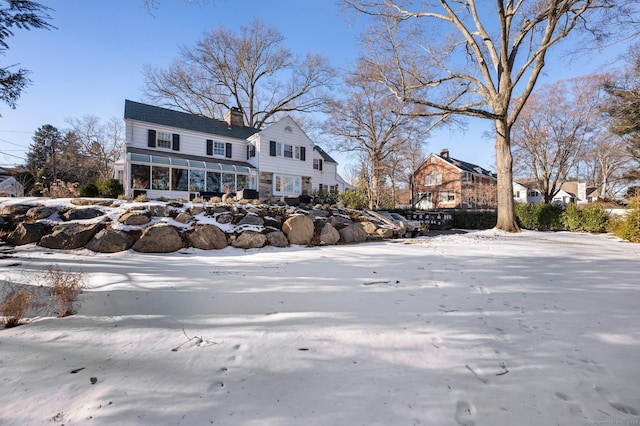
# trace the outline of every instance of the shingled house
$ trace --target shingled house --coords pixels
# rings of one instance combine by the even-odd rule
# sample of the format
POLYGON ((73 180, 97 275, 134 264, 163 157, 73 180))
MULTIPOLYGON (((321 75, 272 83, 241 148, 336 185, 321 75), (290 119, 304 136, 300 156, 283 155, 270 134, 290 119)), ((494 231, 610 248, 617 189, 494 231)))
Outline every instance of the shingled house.
POLYGON ((145 194, 150 198, 188 199, 206 194, 210 196, 220 196, 226 193, 234 193, 244 198, 275 199, 297 197, 317 191, 343 191, 349 186, 337 173, 337 162, 311 140, 289 115, 262 130, 245 126, 241 109, 234 108, 227 112, 223 121, 126 100, 124 113, 125 129, 125 148, 124 159, 116 165, 116 177, 122 181, 126 194, 133 196, 145 194))
POLYGON ((450 157, 448 149, 446 149, 441 151, 439 155, 434 153, 430 154, 425 161, 416 171, 413 176, 414 199, 412 204, 417 208, 425 210, 444 208, 460 208, 465 209, 488 208, 495 208, 497 204, 496 188, 497 184, 497 175, 477 165, 450 157))

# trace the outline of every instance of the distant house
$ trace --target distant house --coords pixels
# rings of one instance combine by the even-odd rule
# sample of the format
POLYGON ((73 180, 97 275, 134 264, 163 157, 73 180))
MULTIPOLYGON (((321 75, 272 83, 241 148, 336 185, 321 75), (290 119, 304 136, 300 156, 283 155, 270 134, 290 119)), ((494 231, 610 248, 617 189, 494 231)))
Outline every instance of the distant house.
POLYGON ((497 178, 495 174, 477 165, 450 157, 447 148, 438 154, 431 153, 413 175, 414 195, 413 204, 416 208, 427 210, 437 208, 461 208, 465 209, 484 208, 495 208, 497 204, 496 194, 497 178))
POLYGON ((535 182, 531 180, 520 180, 513 182, 513 193, 514 201, 520 203, 528 203, 535 204, 539 203, 544 202, 544 198, 540 192, 536 188, 535 182))
POLYGON ((343 191, 350 186, 337 174, 337 162, 311 140, 289 115, 262 130, 244 126, 242 111, 235 107, 227 112, 223 121, 125 100, 125 151, 124 160, 116 164, 116 177, 122 181, 126 194, 134 196, 145 194, 150 198, 179 198, 188 199, 200 195, 220 196, 226 193, 240 193, 245 198, 268 199, 309 195, 314 191, 343 191))
POLYGON ((24 186, 16 180, 13 176, 5 175, 0 175, 0 197, 20 197, 24 196, 24 186))
MULTIPOLYGON (((565 205, 570 204, 584 204, 593 202, 598 200, 598 192, 596 187, 592 186, 587 186, 586 182, 570 181, 562 184, 560 189, 550 202, 552 203, 565 205)), ((544 202, 544 196, 540 193, 534 180, 530 179, 514 181, 513 188, 514 201, 518 202, 535 204, 544 202)))

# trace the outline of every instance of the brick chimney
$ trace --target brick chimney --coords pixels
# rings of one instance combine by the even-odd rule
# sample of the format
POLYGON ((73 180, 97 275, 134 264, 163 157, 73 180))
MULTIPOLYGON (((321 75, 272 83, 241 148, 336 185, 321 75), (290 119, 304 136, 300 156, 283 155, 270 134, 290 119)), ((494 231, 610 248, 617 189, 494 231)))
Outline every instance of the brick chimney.
POLYGON ((447 149, 442 149, 440 155, 443 158, 448 159, 449 157, 449 150, 447 149))
POLYGON ((228 110, 224 117, 224 121, 226 121, 229 126, 234 127, 244 127, 243 115, 241 109, 237 107, 233 107, 229 110, 228 110))

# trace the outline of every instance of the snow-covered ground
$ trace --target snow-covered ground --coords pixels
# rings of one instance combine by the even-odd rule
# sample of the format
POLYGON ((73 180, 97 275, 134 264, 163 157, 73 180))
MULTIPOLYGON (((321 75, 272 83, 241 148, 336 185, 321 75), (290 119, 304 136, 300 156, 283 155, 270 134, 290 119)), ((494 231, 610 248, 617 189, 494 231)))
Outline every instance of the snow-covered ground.
POLYGON ((30 244, 0 255, 0 282, 37 284, 50 264, 64 271, 83 271, 87 285, 76 315, 64 318, 40 316, 19 327, 0 330, 0 424, 5 425, 457 425, 640 425, 640 247, 606 235, 524 232, 513 235, 491 230, 465 234, 327 247, 267 248, 245 251, 230 247, 216 252, 187 249, 173 254, 149 255, 130 251, 109 255, 84 251, 54 252, 30 244))

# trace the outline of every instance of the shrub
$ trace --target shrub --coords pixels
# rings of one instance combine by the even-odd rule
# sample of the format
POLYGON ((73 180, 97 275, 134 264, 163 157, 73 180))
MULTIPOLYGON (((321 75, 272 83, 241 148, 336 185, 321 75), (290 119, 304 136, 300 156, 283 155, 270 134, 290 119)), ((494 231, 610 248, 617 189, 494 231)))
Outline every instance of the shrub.
POLYGON ((2 304, 0 304, 0 311, 5 318, 5 327, 8 328, 19 325, 20 321, 35 299, 35 293, 30 289, 23 288, 19 289, 11 289, 4 298, 2 304))
POLYGON ((454 228, 467 229, 490 229, 496 226, 497 222, 497 212, 490 210, 456 210, 453 212, 454 224, 454 228))
POLYGON ((147 202, 148 200, 148 196, 145 194, 141 194, 136 197, 135 197, 134 201, 137 202, 147 202))
POLYGON ((600 233, 606 232, 607 230, 609 220, 609 216, 602 206, 597 204, 589 204, 581 209, 582 211, 582 224, 583 230, 587 232, 600 233))
POLYGON ((93 198, 98 196, 99 194, 99 190, 96 184, 94 183, 87 183, 80 188, 80 193, 78 194, 82 197, 88 197, 93 198))
POLYGON ((346 207, 354 209, 362 209, 368 207, 368 201, 366 193, 364 191, 347 189, 341 196, 342 202, 346 207))
POLYGON ((120 195, 124 194, 124 188, 122 184, 119 180, 112 178, 108 179, 99 179, 96 183, 97 188, 99 191, 100 196, 111 198, 116 198, 120 195))
POLYGON ((640 242, 640 195, 636 195, 636 197, 631 204, 631 208, 624 218, 618 218, 612 221, 612 225, 611 227, 615 235, 632 242, 640 242))
POLYGON ((525 229, 541 231, 555 231, 564 229, 561 218, 564 211, 564 207, 547 204, 529 204, 517 203, 514 207, 517 221, 519 226, 525 229))
POLYGON ((566 230, 574 232, 583 230, 583 219, 582 210, 573 204, 569 204, 566 208, 562 215, 561 219, 564 226, 566 230))
POLYGON ((327 204, 331 205, 337 203, 340 197, 339 193, 335 191, 313 191, 311 194, 312 203, 317 204, 327 204))
POLYGON ((51 303, 52 310, 60 317, 70 316, 74 313, 73 305, 77 300, 78 295, 82 293, 85 287, 82 273, 62 272, 55 264, 49 267, 45 278, 50 287, 51 303))

